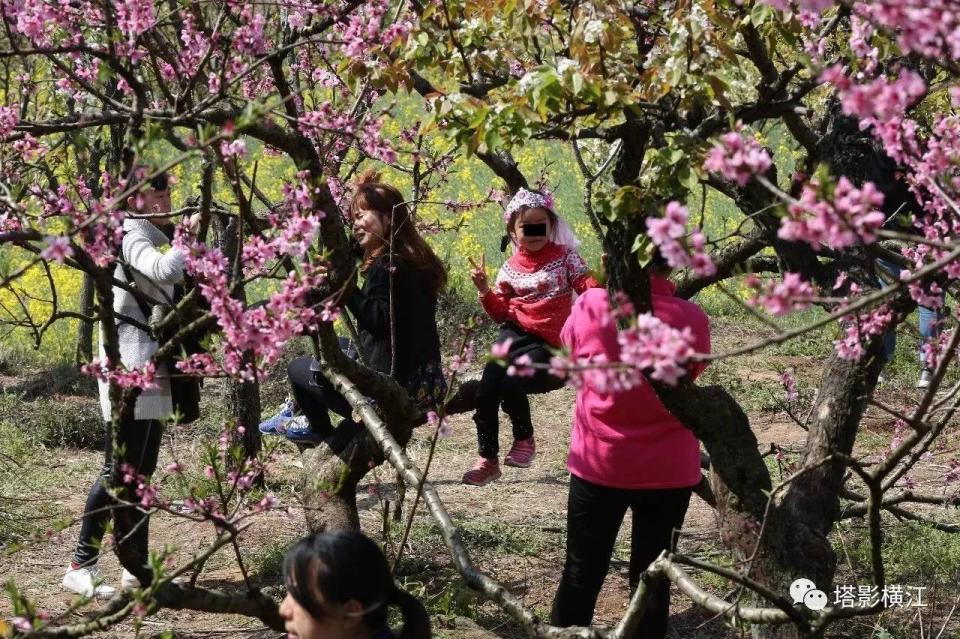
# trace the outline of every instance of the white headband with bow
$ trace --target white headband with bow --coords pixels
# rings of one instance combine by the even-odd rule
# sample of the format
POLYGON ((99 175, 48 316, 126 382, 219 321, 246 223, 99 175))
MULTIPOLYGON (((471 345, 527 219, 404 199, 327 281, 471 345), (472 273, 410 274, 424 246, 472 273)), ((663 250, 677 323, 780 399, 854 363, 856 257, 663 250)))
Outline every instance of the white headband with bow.
POLYGON ((554 203, 552 195, 539 193, 522 188, 520 188, 508 203, 504 211, 504 223, 508 225, 512 217, 516 212, 525 207, 534 208, 545 208, 553 211, 554 203))

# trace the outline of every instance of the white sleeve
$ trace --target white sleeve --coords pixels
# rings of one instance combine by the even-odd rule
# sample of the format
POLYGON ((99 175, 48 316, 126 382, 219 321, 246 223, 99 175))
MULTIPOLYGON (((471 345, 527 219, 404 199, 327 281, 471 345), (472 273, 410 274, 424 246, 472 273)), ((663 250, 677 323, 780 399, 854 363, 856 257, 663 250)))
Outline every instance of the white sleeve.
POLYGON ((158 284, 172 285, 183 280, 183 276, 185 256, 179 249, 174 248, 166 253, 162 253, 141 233, 133 231, 126 234, 123 239, 122 250, 124 258, 131 268, 158 284))

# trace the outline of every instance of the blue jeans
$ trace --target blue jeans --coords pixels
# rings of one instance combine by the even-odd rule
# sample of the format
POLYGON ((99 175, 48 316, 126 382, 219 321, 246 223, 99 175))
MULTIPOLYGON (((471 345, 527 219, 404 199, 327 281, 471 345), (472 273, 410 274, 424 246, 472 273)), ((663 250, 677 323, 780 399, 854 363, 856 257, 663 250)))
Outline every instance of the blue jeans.
MULTIPOLYGON (((921 337, 921 341, 918 347, 918 357, 922 365, 926 367, 923 351, 923 345, 938 337, 942 327, 943 316, 939 310, 918 305, 919 315, 919 330, 921 337)), ((884 336, 884 346, 885 362, 888 363, 893 360, 896 348, 896 331, 888 331, 884 336)), ((898 279, 902 270, 899 266, 886 260, 877 260, 877 265, 893 277, 898 279)), ((880 286, 884 283, 878 279, 880 286)))

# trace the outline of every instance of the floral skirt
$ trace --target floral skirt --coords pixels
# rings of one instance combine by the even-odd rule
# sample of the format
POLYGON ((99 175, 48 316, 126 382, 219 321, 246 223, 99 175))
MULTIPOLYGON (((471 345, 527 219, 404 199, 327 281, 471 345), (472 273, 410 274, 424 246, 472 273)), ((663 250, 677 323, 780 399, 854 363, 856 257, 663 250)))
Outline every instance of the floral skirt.
POLYGON ((415 369, 406 383, 405 388, 420 409, 426 411, 435 410, 443 404, 447 390, 447 383, 441 363, 437 361, 426 363, 415 369))

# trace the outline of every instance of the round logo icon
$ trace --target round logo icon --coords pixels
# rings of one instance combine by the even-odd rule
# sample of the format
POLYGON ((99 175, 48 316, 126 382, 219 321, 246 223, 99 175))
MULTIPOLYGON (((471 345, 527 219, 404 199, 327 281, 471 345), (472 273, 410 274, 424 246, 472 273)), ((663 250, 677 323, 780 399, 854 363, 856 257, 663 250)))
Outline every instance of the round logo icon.
POLYGON ((803 603, 811 610, 818 611, 825 609, 828 603, 828 595, 823 591, 818 589, 808 590, 803 599, 803 603))
POLYGON ((789 591, 794 604, 804 603, 804 597, 808 592, 816 589, 816 585, 812 580, 805 578, 798 578, 790 586, 789 591))

